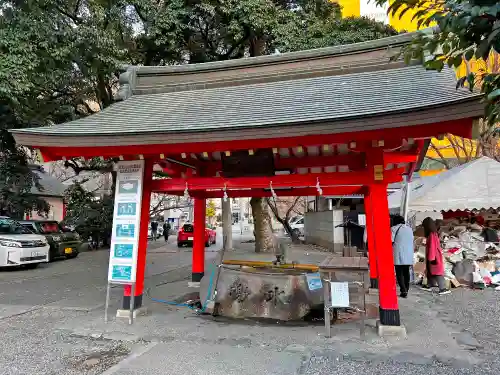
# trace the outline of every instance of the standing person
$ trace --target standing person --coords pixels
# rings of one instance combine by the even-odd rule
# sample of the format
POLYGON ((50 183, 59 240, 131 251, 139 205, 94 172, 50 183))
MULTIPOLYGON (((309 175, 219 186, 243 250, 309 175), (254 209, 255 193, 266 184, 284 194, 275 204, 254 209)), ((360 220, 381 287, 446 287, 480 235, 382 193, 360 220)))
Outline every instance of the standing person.
POLYGON ((451 291, 446 288, 444 276, 444 269, 443 252, 441 247, 436 224, 432 218, 428 217, 423 221, 422 225, 424 229, 424 233, 426 238, 426 262, 427 284, 421 288, 427 291, 431 291, 433 286, 437 285, 439 289, 439 295, 451 294, 451 291))
POLYGON ((158 223, 156 221, 152 221, 151 224, 151 228, 153 241, 156 241, 157 239, 158 223))
POLYGON ((412 229, 406 225, 404 218, 398 215, 393 217, 391 230, 392 236, 393 255, 396 275, 396 277, 400 290, 400 297, 407 298, 410 285, 410 269, 413 264, 414 258, 413 259, 414 247, 414 238, 412 229))
POLYGON ((171 229, 170 223, 168 221, 163 224, 163 231, 165 242, 169 241, 168 240, 169 233, 171 229))

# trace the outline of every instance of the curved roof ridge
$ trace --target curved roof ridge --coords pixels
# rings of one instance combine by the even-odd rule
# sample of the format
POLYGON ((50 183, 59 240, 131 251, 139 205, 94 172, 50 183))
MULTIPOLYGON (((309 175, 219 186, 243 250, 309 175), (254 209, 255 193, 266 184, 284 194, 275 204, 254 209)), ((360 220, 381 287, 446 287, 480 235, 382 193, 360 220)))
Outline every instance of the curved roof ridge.
POLYGON ((139 77, 192 74, 219 71, 224 71, 232 69, 240 69, 310 60, 388 49, 399 47, 409 43, 414 37, 420 33, 428 33, 434 31, 433 27, 422 30, 363 42, 299 51, 278 54, 210 62, 193 64, 185 64, 162 66, 140 66, 132 65, 124 67, 125 72, 120 75, 120 85, 115 100, 125 100, 134 94, 134 90, 139 77))

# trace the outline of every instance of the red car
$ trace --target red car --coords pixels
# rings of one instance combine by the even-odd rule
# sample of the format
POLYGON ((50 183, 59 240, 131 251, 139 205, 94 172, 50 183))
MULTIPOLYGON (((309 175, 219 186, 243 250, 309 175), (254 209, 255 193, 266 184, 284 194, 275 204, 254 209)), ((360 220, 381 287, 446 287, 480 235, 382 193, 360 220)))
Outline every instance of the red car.
MULTIPOLYGON (((194 224, 184 224, 178 233, 177 239, 178 247, 182 247, 184 245, 193 245, 194 233, 194 224)), ((216 231, 207 227, 205 230, 205 246, 209 246, 216 243, 216 231)))

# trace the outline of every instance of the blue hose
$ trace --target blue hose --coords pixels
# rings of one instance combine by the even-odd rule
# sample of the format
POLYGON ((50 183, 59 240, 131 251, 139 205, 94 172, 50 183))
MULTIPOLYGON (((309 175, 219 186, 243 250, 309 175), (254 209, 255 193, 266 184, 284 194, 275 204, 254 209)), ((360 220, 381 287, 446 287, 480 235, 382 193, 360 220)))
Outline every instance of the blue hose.
POLYGON ((212 289, 214 274, 215 276, 216 267, 212 265, 212 271, 210 275, 208 291, 206 299, 202 305, 202 306, 201 310, 199 310, 195 307, 185 303, 177 303, 172 301, 168 301, 150 297, 151 300, 155 302, 173 306, 182 307, 186 307, 192 310, 203 313, 205 310, 207 305, 210 298, 210 293, 212 289))

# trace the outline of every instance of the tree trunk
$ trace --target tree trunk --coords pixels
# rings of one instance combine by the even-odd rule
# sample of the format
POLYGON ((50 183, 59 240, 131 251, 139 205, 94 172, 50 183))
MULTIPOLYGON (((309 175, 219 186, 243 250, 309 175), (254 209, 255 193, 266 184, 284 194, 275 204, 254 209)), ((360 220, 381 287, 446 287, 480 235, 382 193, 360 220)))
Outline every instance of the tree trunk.
POLYGON ((262 198, 253 197, 250 201, 254 223, 255 248, 255 252, 274 252, 274 238, 271 221, 266 201, 262 198))
POLYGON ((223 239, 223 246, 224 250, 229 250, 233 248, 232 235, 232 219, 231 204, 231 200, 228 198, 225 202, 222 198, 222 217, 223 239))
POLYGON ((320 212, 329 210, 329 204, 328 199, 324 198, 326 197, 318 196, 317 199, 317 206, 316 211, 320 212))

